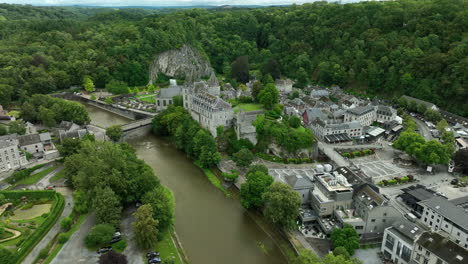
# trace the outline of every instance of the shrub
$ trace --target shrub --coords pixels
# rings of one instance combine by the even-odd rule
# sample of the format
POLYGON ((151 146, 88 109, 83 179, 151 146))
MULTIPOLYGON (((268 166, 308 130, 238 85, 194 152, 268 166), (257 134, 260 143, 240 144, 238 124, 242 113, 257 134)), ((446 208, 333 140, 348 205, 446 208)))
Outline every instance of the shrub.
POLYGON ((95 226, 94 226, 88 234, 85 239, 85 243, 87 247, 91 248, 94 247, 108 243, 111 240, 115 230, 113 226, 108 224, 99 224, 95 226))
POLYGON ((72 219, 71 217, 65 217, 60 223, 60 224, 62 228, 62 229, 67 230, 69 229, 71 225, 73 220, 72 219))
POLYGON ((12 184, 30 176, 32 172, 33 172, 38 169, 43 167, 47 164, 41 164, 33 167, 18 171, 16 171, 8 178, 5 180, 9 183, 12 184))
POLYGON ((352 153, 354 155, 352 156, 359 157, 363 154, 359 151, 355 151, 352 153))
POLYGON ((58 236, 58 243, 62 244, 66 243, 69 239, 70 235, 66 233, 60 233, 58 236))
POLYGON ((409 182, 413 182, 414 180, 414 176, 412 175, 407 175, 407 176, 409 180, 409 182))
POLYGON ((393 179, 388 181, 388 185, 396 185, 398 183, 397 180, 393 179))
POLYGON ((0 246, 0 263, 5 264, 10 264, 14 263, 14 256, 12 252, 6 248, 2 246, 0 246))
POLYGON ((118 242, 113 244, 112 247, 112 248, 118 252, 123 252, 127 246, 127 242, 123 239, 118 242))
POLYGON ((48 248, 46 248, 42 249, 39 253, 38 258, 40 259, 44 259, 48 256, 48 252, 49 252, 48 248))
POLYGON ((388 180, 382 180, 383 185, 386 186, 389 184, 388 180))
POLYGON ((409 181, 409 177, 405 176, 406 177, 402 177, 400 180, 401 183, 405 183, 409 181))
POLYGON ((394 181, 395 179, 399 184, 401 182, 401 178, 399 177, 394 177, 394 181))
POLYGON ((238 177, 239 175, 237 171, 233 170, 232 169, 231 173, 222 173, 222 177, 226 179, 228 181, 235 181, 238 177))

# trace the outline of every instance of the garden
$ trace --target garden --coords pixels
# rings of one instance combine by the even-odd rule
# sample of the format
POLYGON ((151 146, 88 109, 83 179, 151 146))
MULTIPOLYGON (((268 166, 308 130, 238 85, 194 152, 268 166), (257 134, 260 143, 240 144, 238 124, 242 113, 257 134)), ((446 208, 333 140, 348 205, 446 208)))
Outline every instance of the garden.
POLYGON ((394 177, 393 179, 387 180, 382 180, 376 184, 382 187, 387 186, 391 186, 399 184, 410 183, 415 181, 415 179, 413 175, 406 175, 408 176, 400 177, 394 177))
POLYGON ((374 154, 375 152, 374 150, 370 149, 365 149, 361 151, 345 152, 340 153, 343 157, 352 159, 353 158, 362 157, 374 154))
POLYGON ((49 230, 58 219, 64 207, 64 200, 62 195, 53 191, 45 191, 27 190, 25 191, 0 191, 0 258, 3 264, 7 264, 20 263, 49 230))

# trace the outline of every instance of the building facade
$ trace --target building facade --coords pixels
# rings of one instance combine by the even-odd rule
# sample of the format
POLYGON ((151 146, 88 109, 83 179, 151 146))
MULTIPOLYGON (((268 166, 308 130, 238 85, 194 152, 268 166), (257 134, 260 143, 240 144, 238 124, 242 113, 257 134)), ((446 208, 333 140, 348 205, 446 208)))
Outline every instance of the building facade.
POLYGON ((257 144, 256 129, 251 122, 255 121, 258 115, 263 114, 263 110, 249 111, 245 112, 241 108, 237 114, 236 113, 235 128, 237 136, 238 139, 242 139, 240 138, 246 139, 253 143, 255 145, 257 144))
POLYGON ((376 112, 374 107, 370 105, 367 106, 351 108, 353 109, 347 109, 344 116, 344 121, 347 122, 358 121, 361 125, 362 126, 370 126, 375 120, 376 122, 376 112))
POLYGON ((16 169, 27 164, 27 161, 25 155, 20 154, 17 143, 14 141, 4 140, 0 140, 0 172, 7 171, 12 169, 16 169))
POLYGON ((468 251, 462 247, 438 233, 432 232, 426 232, 421 234, 414 244, 411 263, 422 264, 466 264, 468 261, 468 251))
POLYGON ((410 264, 412 255, 414 243, 415 241, 425 230, 422 229, 415 224, 408 221, 408 220, 403 219, 396 222, 391 226, 385 229, 381 246, 381 251, 383 255, 386 260, 390 260, 394 263, 403 264, 410 264))
POLYGON ((175 96, 182 95, 182 87, 176 86, 172 86, 168 88, 163 88, 157 92, 155 98, 155 102, 156 110, 159 111, 165 110, 169 105, 173 104, 173 97, 175 96))
POLYGON ((437 196, 435 196, 430 199, 419 202, 423 208, 423 212, 421 217, 421 221, 432 230, 437 232, 438 231, 444 232, 449 238, 457 244, 466 249, 468 249, 468 214, 465 209, 456 205, 444 198, 437 196))

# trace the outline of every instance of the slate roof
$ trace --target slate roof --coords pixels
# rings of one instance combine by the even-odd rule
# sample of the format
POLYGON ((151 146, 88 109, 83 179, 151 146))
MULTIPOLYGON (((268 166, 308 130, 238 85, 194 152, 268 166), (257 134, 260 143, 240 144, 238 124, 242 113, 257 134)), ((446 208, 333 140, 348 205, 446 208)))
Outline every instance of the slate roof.
POLYGON ((19 145, 22 146, 26 146, 41 143, 41 140, 39 134, 30 134, 28 135, 23 135, 18 137, 19 145))
POLYGON ((45 132, 47 133, 43 133, 39 134, 41 142, 47 141, 51 141, 51 136, 49 132, 45 132))
POLYGON ((306 177, 304 177, 300 175, 290 175, 285 177, 288 184, 294 189, 300 189, 311 188, 313 185, 311 181, 306 177))
POLYGON ((423 233, 426 231, 417 225, 405 219, 402 219, 398 221, 393 223, 389 230, 390 231, 395 234, 402 238, 410 244, 414 244, 412 242, 416 239, 423 233))
POLYGON ((370 112, 374 111, 374 107, 369 105, 368 106, 358 107, 357 107, 350 109, 346 110, 350 113, 356 115, 361 116, 370 112))
POLYGON ((461 207, 468 210, 468 195, 466 196, 460 197, 455 199, 449 200, 450 202, 459 207, 461 207))
POLYGON ((171 98, 178 95, 182 94, 182 88, 180 87, 171 87, 169 88, 162 88, 159 92, 158 98, 171 98))
POLYGON ((311 122, 316 119, 327 119, 327 115, 323 113, 323 111, 321 109, 317 108, 308 108, 306 111, 309 122, 311 122))
POLYGON ((429 208, 448 219, 459 226, 468 231, 468 213, 462 208, 455 205, 446 199, 438 196, 435 196, 425 201, 421 201, 420 204, 429 208))
POLYGON ((0 140, 0 149, 7 148, 13 146, 17 145, 13 142, 8 141, 0 140))
POLYGON ((454 264, 462 264, 467 263, 468 257, 468 250, 465 249, 458 245, 454 242, 448 239, 437 233, 425 232, 418 238, 416 242, 428 250, 447 263, 454 264))

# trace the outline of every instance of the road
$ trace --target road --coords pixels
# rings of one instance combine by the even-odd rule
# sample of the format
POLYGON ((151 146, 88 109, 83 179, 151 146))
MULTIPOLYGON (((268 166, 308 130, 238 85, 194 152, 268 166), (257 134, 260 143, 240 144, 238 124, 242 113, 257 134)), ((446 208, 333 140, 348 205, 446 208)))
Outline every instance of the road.
POLYGON ((432 134, 428 126, 422 121, 415 117, 412 117, 413 119, 416 123, 419 129, 419 133, 427 140, 429 140, 433 139, 432 134))
POLYGON ((144 264, 143 259, 143 252, 140 250, 138 248, 133 237, 132 228, 131 224, 134 220, 134 216, 132 214, 135 212, 136 208, 132 206, 125 208, 123 214, 123 218, 121 224, 122 230, 121 228, 122 234, 125 238, 127 242, 127 246, 123 254, 127 256, 128 264, 144 264))
POLYGON ((84 244, 84 240, 86 236, 90 231, 95 224, 95 220, 94 215, 90 214, 80 227, 70 238, 64 245, 57 255, 50 263, 52 264, 75 263, 97 263, 99 255, 95 251, 91 251, 86 248, 84 244))
POLYGON ((336 163, 338 167, 348 166, 350 165, 349 161, 345 160, 340 154, 333 149, 334 147, 327 144, 319 141, 318 143, 318 147, 320 151, 321 151, 326 155, 334 162, 336 163))
POLYGON ((67 188, 57 188, 57 191, 63 194, 65 199, 65 206, 63 211, 60 217, 53 227, 50 230, 43 238, 33 249, 29 255, 24 259, 22 263, 27 264, 33 263, 33 262, 37 257, 42 249, 46 247, 49 242, 61 231, 60 222, 63 218, 67 217, 71 212, 73 207, 73 203, 72 192, 67 188))
POLYGON ((30 189, 42 190, 46 187, 50 185, 50 179, 63 169, 63 166, 61 166, 57 168, 50 173, 45 176, 41 179, 34 185, 30 186, 30 189))

